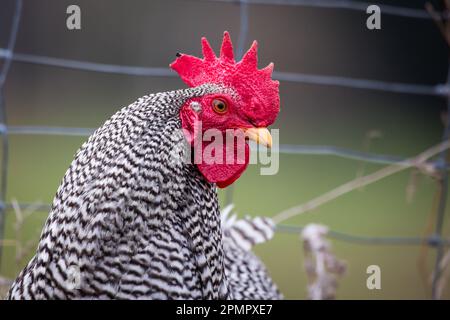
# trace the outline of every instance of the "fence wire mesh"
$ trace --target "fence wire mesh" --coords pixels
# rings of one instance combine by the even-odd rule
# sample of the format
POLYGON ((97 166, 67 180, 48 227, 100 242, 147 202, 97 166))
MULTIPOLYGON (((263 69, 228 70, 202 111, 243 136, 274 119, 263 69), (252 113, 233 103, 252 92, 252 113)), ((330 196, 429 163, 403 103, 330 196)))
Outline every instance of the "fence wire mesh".
MULTIPOLYGON (((0 72, 0 133, 2 144, 1 148, 2 152, 0 170, 0 239, 3 239, 5 224, 5 213, 14 206, 6 201, 9 151, 9 137, 13 135, 51 135, 88 137, 96 129, 88 128, 50 127, 44 126, 8 126, 4 93, 4 86, 12 62, 34 64, 52 67, 72 69, 103 73, 150 77, 176 77, 175 73, 167 68, 146 67, 106 64, 15 52, 14 50, 20 23, 23 0, 16 0, 7 48, 0 48, 0 58, 3 62, 0 72)), ((441 276, 440 264, 446 246, 450 246, 450 239, 442 237, 448 189, 448 172, 450 168, 447 151, 442 151, 435 160, 427 160, 427 164, 441 173, 438 212, 433 234, 426 237, 373 237, 359 236, 330 230, 328 234, 331 238, 341 241, 364 245, 382 245, 429 246, 437 250, 432 282, 432 297, 437 299, 437 284, 441 276)), ((323 86, 333 86, 403 94, 436 96, 447 99, 447 107, 450 111, 450 69, 449 69, 447 82, 434 85, 412 84, 334 76, 284 72, 274 72, 274 78, 282 81, 323 86)), ((242 57, 249 30, 249 5, 273 5, 300 6, 329 9, 365 11, 371 3, 348 0, 204 0, 204 1, 236 3, 240 8, 240 30, 238 39, 237 56, 242 57)), ((307 155, 329 155, 371 163, 384 164, 394 164, 407 160, 402 156, 363 152, 334 146, 318 145, 295 145, 281 144, 278 151, 282 154, 307 155)), ((426 10, 379 4, 383 14, 412 19, 434 19, 426 10)), ((277 228, 277 232, 286 233, 301 234, 304 227, 280 224, 277 228)), ((441 141, 448 141, 450 134, 450 112, 447 112, 447 121, 441 141)), ((226 194, 225 203, 231 203, 233 198, 233 187, 228 187, 226 194)), ((34 208, 40 210, 50 210, 50 204, 42 204, 34 208)), ((450 15, 447 10, 439 14, 441 19, 447 20, 450 15)), ((21 208, 28 208, 32 204, 16 203, 21 208)), ((2 255, 2 248, 0 244, 0 260, 2 255)))

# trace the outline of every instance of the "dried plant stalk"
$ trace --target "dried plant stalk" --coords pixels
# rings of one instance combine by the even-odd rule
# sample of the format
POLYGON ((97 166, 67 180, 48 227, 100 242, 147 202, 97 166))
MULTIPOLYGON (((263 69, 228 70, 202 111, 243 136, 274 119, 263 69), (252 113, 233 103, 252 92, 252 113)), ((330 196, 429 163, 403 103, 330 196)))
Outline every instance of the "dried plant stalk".
POLYGON ((331 251, 331 245, 326 238, 328 231, 328 227, 317 224, 310 224, 306 226, 301 235, 303 242, 305 258, 304 265, 308 280, 308 298, 314 300, 335 299, 338 285, 338 278, 344 275, 346 271, 346 263, 338 259, 331 251))
MULTIPOLYGON (((15 221, 14 222, 14 239, 0 239, 0 246, 14 246, 16 250, 15 259, 16 264, 20 265, 23 260, 28 254, 34 250, 37 244, 39 238, 39 234, 33 237, 29 240, 25 242, 22 239, 23 234, 23 230, 28 219, 32 214, 36 212, 41 205, 40 203, 33 204, 23 210, 20 207, 17 200, 13 199, 11 203, 14 214, 15 221)), ((0 299, 5 296, 8 290, 12 283, 12 280, 0 276, 0 299)))

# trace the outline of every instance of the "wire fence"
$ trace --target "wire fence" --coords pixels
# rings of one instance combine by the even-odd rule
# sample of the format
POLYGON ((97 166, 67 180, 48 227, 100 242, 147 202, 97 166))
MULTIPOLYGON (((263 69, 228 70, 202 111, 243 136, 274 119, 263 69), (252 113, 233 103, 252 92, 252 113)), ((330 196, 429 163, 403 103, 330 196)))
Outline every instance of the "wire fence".
MULTIPOLYGON (((114 74, 151 77, 176 77, 175 73, 167 68, 158 68, 105 64, 14 52, 19 27, 22 8, 22 0, 16 0, 14 13, 7 48, 0 48, 0 58, 3 62, 0 72, 0 133, 2 144, 1 148, 2 152, 0 170, 0 239, 3 239, 6 211, 12 208, 12 204, 6 202, 7 180, 9 152, 9 135, 39 135, 88 136, 95 131, 90 128, 78 128, 35 126, 8 126, 4 94, 4 85, 12 62, 36 64, 45 66, 114 74)), ((442 271, 439 267, 446 246, 450 246, 450 239, 442 236, 448 189, 448 172, 450 165, 447 160, 448 152, 443 150, 436 160, 429 160, 425 163, 441 173, 440 190, 437 218, 433 234, 426 237, 369 237, 352 235, 332 230, 327 235, 337 240, 364 245, 387 245, 428 246, 436 249, 436 260, 433 274, 432 291, 433 298, 437 298, 437 285, 442 271)), ((345 77, 283 72, 274 72, 274 78, 282 81, 324 86, 333 86, 403 94, 436 96, 446 98, 449 111, 450 109, 450 69, 447 83, 432 85, 386 82, 368 79, 359 79, 345 77)), ((236 3, 240 8, 240 29, 237 50, 238 57, 242 57, 249 30, 249 5, 276 5, 299 6, 318 8, 365 11, 371 3, 349 0, 240 0, 202 0, 208 1, 236 3)), ((407 160, 399 156, 364 152, 332 146, 291 145, 281 144, 278 151, 283 154, 314 155, 334 156, 378 164, 393 164, 407 160)), ((379 4, 382 13, 403 18, 432 20, 431 15, 425 10, 379 4)), ((277 232, 300 234, 304 227, 288 225, 277 225, 277 232)), ((450 112, 447 112, 447 121, 442 140, 448 141, 450 133, 450 112)), ((233 187, 228 187, 225 202, 230 203, 233 198, 233 187)), ((450 16, 447 10, 438 14, 442 20, 447 20, 450 16)), ((37 207, 38 210, 50 210, 50 204, 42 204, 37 207)), ((28 208, 30 204, 18 203, 19 208, 28 208)), ((2 246, 0 246, 0 260, 2 255, 2 246)))

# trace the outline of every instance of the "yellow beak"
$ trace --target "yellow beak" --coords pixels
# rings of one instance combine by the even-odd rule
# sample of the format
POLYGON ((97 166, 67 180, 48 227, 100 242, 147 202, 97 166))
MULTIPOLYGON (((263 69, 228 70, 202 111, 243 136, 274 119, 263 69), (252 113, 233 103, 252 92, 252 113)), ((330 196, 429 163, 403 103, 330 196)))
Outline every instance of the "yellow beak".
POLYGON ((245 129, 245 133, 247 137, 251 140, 255 141, 255 142, 264 146, 268 148, 272 147, 272 137, 268 129, 266 128, 248 128, 250 129, 245 129))

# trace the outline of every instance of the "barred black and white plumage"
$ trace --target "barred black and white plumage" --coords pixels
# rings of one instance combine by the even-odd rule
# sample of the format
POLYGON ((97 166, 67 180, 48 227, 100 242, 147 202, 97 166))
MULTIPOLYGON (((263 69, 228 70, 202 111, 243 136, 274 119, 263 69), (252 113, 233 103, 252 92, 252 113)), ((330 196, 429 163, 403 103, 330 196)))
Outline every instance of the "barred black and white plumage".
MULTIPOLYGON (((194 166, 173 160, 171 153, 182 143, 183 137, 176 133, 180 128, 179 107, 189 98, 215 92, 221 89, 215 86, 204 86, 196 88, 145 96, 117 113, 92 135, 77 153, 58 190, 35 256, 17 278, 9 293, 9 298, 41 299, 58 298, 120 298, 188 299, 229 298, 234 297, 224 273, 224 256, 222 246, 222 232, 215 185, 207 182, 194 166), (72 266, 80 270, 80 287, 73 290, 67 290, 67 270, 72 266)), ((236 277, 236 268, 245 268, 247 259, 239 253, 251 254, 234 243, 231 236, 225 243, 225 248, 230 248, 229 254, 225 255, 231 278, 236 277)), ((253 295, 252 288, 248 287, 249 294, 245 295, 245 287, 240 286, 236 297, 259 298, 265 297, 253 295)))
POLYGON ((270 218, 260 217, 237 219, 236 215, 230 215, 232 208, 231 204, 222 210, 223 244, 225 259, 225 273, 234 298, 239 300, 282 299, 283 297, 269 275, 264 265, 256 255, 251 252, 252 247, 257 244, 265 242, 271 239, 274 234, 275 224, 270 218))
MULTIPOLYGON (((253 139, 259 140, 259 132, 265 135, 261 141, 270 144, 270 134, 265 127, 274 121, 279 109, 278 83, 271 80, 272 65, 262 70, 256 69, 256 44, 251 48, 240 63, 234 63, 229 35, 225 32, 221 58, 217 59, 204 38, 203 45, 205 60, 181 54, 172 66, 192 88, 144 96, 115 114, 83 144, 65 175, 56 194, 35 255, 13 284, 7 297, 11 299, 133 299, 137 298, 158 299, 183 299, 280 298, 279 293, 268 276, 263 265, 248 249, 254 243, 253 239, 269 238, 270 231, 259 232, 258 224, 251 222, 243 233, 242 222, 222 230, 216 187, 228 185, 238 178, 248 163, 226 166, 192 163, 189 151, 193 148, 186 131, 197 134, 193 120, 201 117, 213 127, 219 125, 223 131, 229 127, 240 126, 251 132, 253 139), (217 101, 231 109, 229 114, 212 111, 217 101), (236 231, 245 237, 240 245, 236 240, 236 231)), ((248 145, 244 149, 248 156, 248 145)))

